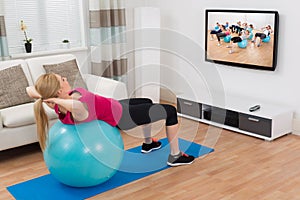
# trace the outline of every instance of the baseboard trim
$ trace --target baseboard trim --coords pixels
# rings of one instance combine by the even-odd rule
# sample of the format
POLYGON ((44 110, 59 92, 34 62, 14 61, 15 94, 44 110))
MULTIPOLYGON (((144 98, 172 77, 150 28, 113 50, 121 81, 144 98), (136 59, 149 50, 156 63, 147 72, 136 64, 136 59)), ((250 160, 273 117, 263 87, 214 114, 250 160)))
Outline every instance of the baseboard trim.
POLYGON ((293 121, 293 130, 292 134, 297 135, 299 135, 300 137, 300 119, 294 118, 293 121))
POLYGON ((177 100, 176 95, 169 90, 165 88, 160 88, 160 100, 167 102, 169 102, 175 104, 176 104, 177 100))

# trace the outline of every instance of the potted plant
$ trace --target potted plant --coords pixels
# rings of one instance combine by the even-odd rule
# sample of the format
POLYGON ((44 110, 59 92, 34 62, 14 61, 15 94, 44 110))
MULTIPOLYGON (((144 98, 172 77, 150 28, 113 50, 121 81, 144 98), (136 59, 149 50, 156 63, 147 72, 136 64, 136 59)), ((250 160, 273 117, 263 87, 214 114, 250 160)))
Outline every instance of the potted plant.
POLYGON ((20 24, 21 31, 23 31, 25 39, 23 41, 26 43, 24 44, 25 46, 26 53, 30 53, 32 50, 32 45, 31 41, 32 43, 32 38, 29 38, 27 35, 26 30, 27 28, 23 20, 21 20, 21 26, 20 24))
POLYGON ((63 48, 67 49, 70 48, 70 41, 67 39, 65 39, 62 41, 63 45, 62 44, 63 48))

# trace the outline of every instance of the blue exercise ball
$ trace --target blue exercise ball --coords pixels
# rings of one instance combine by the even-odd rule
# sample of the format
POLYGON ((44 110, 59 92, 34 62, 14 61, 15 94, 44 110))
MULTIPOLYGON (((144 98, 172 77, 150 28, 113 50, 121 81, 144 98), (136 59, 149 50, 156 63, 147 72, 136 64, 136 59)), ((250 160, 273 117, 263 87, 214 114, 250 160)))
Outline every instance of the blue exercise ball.
POLYGON ((254 35, 253 35, 252 31, 247 39, 250 40, 252 40, 254 35))
POLYGON ((118 170, 122 161, 124 152, 124 144, 119 130, 103 121, 95 120, 90 122, 73 125, 67 125, 58 121, 50 128, 47 140, 47 146, 43 153, 45 162, 51 174, 59 181, 64 184, 74 187, 86 187, 98 185, 110 179, 118 170))
POLYGON ((228 35, 224 37, 224 42, 229 43, 231 39, 231 35, 228 35))
POLYGON ((241 48, 246 48, 248 43, 248 41, 247 40, 243 40, 240 42, 238 42, 238 46, 241 48))
POLYGON ((265 37, 267 38, 262 39, 262 42, 266 42, 265 43, 269 42, 271 38, 270 37, 270 36, 265 37))

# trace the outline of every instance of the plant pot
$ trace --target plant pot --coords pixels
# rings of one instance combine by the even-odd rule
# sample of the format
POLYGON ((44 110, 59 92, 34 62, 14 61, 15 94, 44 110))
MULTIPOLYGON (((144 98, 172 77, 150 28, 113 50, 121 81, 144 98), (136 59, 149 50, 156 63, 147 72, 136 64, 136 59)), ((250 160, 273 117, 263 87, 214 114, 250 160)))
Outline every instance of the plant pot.
POLYGON ((70 43, 62 43, 62 49, 69 49, 70 47, 70 43))
POLYGON ((25 43, 25 47, 26 53, 31 53, 32 49, 32 43, 25 43))

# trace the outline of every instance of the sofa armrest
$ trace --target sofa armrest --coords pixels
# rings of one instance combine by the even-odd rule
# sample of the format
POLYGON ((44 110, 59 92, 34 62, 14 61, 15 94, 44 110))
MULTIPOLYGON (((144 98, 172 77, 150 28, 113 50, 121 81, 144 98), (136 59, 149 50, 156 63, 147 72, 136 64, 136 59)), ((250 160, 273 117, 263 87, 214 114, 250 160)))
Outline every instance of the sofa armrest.
POLYGON ((128 98, 127 89, 125 84, 119 81, 113 80, 108 78, 96 76, 91 74, 84 74, 83 77, 87 85, 89 91, 90 91, 105 97, 117 99, 117 100, 124 99, 128 98))

